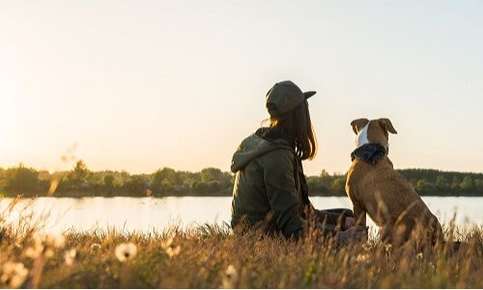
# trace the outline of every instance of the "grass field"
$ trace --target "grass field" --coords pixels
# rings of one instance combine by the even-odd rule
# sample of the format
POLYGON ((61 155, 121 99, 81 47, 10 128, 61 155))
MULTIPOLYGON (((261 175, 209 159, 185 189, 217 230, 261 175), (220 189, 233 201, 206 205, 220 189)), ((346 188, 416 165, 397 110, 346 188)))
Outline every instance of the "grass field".
POLYGON ((162 233, 142 234, 124 234, 117 232, 66 233, 62 236, 42 236, 26 221, 22 221, 13 229, 0 221, 0 287, 83 288, 237 288, 325 288, 354 287, 359 288, 376 287, 445 288, 483 288, 483 229, 479 226, 459 232, 457 228, 446 227, 447 238, 465 242, 456 253, 449 244, 418 250, 411 244, 397 249, 373 239, 366 243, 356 243, 338 248, 330 241, 323 241, 315 234, 298 241, 292 241, 274 237, 264 237, 255 233, 235 236, 227 227, 203 226, 189 230, 169 229, 162 233))

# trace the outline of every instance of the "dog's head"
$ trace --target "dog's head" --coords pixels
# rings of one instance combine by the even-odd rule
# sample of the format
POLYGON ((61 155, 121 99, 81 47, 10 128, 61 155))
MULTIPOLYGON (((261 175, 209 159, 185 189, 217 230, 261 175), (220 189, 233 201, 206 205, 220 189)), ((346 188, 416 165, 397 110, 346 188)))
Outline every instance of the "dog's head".
POLYGON ((357 148, 365 144, 372 143, 379 144, 383 146, 388 150, 388 145, 389 133, 396 134, 398 133, 394 128, 390 120, 386 118, 377 119, 373 120, 369 120, 365 118, 360 118, 362 119, 357 119, 351 122, 351 125, 355 134, 357 135, 356 140, 356 146, 357 148))

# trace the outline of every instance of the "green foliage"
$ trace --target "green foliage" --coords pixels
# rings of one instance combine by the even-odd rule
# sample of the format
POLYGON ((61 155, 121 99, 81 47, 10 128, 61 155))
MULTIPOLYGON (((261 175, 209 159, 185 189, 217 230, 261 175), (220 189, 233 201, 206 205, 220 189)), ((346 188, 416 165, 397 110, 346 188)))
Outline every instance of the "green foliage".
POLYGON ((125 189, 129 192, 135 195, 144 195, 147 188, 146 180, 141 176, 137 175, 134 175, 129 178, 124 185, 125 189))
POLYGON ((419 194, 424 195, 451 196, 483 196, 483 175, 482 173, 473 173, 449 172, 426 169, 407 169, 398 171, 414 185, 419 194))
MULTIPOLYGON (((197 172, 177 171, 171 168, 164 167, 151 174, 130 174, 126 172, 108 171, 91 171, 81 159, 75 165, 71 171, 50 173, 46 171, 40 171, 20 165, 17 167, 5 169, 0 168, 0 192, 4 192, 8 196, 14 196, 20 194, 27 196, 41 196, 47 194, 50 184, 56 180, 60 181, 53 196, 63 197, 100 196, 145 196, 151 194, 156 197, 169 196, 229 196, 232 192, 234 177, 231 173, 224 172, 219 169, 210 167, 197 172)), ((483 173, 473 173, 447 172, 425 169, 405 169, 398 172, 411 182, 420 195, 454 196, 483 196, 483 173)), ((345 185, 346 175, 340 174, 330 174, 323 169, 320 175, 307 177, 310 195, 317 196, 345 196, 345 185)))
POLYGON ((25 167, 22 163, 18 167, 14 168, 7 169, 2 176, 5 179, 0 183, 4 185, 4 190, 8 192, 14 192, 17 194, 28 194, 32 193, 41 188, 46 189, 45 183, 40 180, 38 171, 34 170, 35 169, 25 167))

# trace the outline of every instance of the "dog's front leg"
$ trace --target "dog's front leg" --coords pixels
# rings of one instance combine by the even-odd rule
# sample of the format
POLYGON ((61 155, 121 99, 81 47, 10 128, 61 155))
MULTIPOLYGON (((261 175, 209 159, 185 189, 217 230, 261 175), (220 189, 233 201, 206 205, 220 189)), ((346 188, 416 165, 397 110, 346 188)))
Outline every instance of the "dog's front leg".
POLYGON ((355 225, 359 226, 366 227, 366 210, 358 203, 353 203, 353 209, 354 215, 356 220, 355 225))

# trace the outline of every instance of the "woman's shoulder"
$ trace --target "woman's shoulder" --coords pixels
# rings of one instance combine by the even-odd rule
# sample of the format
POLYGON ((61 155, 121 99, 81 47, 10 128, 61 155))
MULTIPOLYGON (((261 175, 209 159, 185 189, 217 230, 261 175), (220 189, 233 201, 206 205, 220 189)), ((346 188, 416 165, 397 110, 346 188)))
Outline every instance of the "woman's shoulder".
POLYGON ((287 149, 291 148, 290 143, 284 134, 277 128, 261 127, 253 134, 263 139, 272 144, 282 146, 287 146, 287 149))
POLYGON ((284 155, 291 154, 292 150, 288 143, 283 140, 272 140, 266 139, 256 133, 254 133, 243 140, 233 155, 231 168, 232 172, 236 172, 244 167, 253 160, 258 159, 265 160, 265 163, 269 160, 268 164, 272 164, 271 159, 278 160, 283 160, 287 159, 284 155))
POLYGON ((261 156, 260 156, 259 160, 263 167, 270 168, 278 169, 289 168, 293 168, 296 160, 296 155, 292 148, 283 145, 274 149, 261 156))

